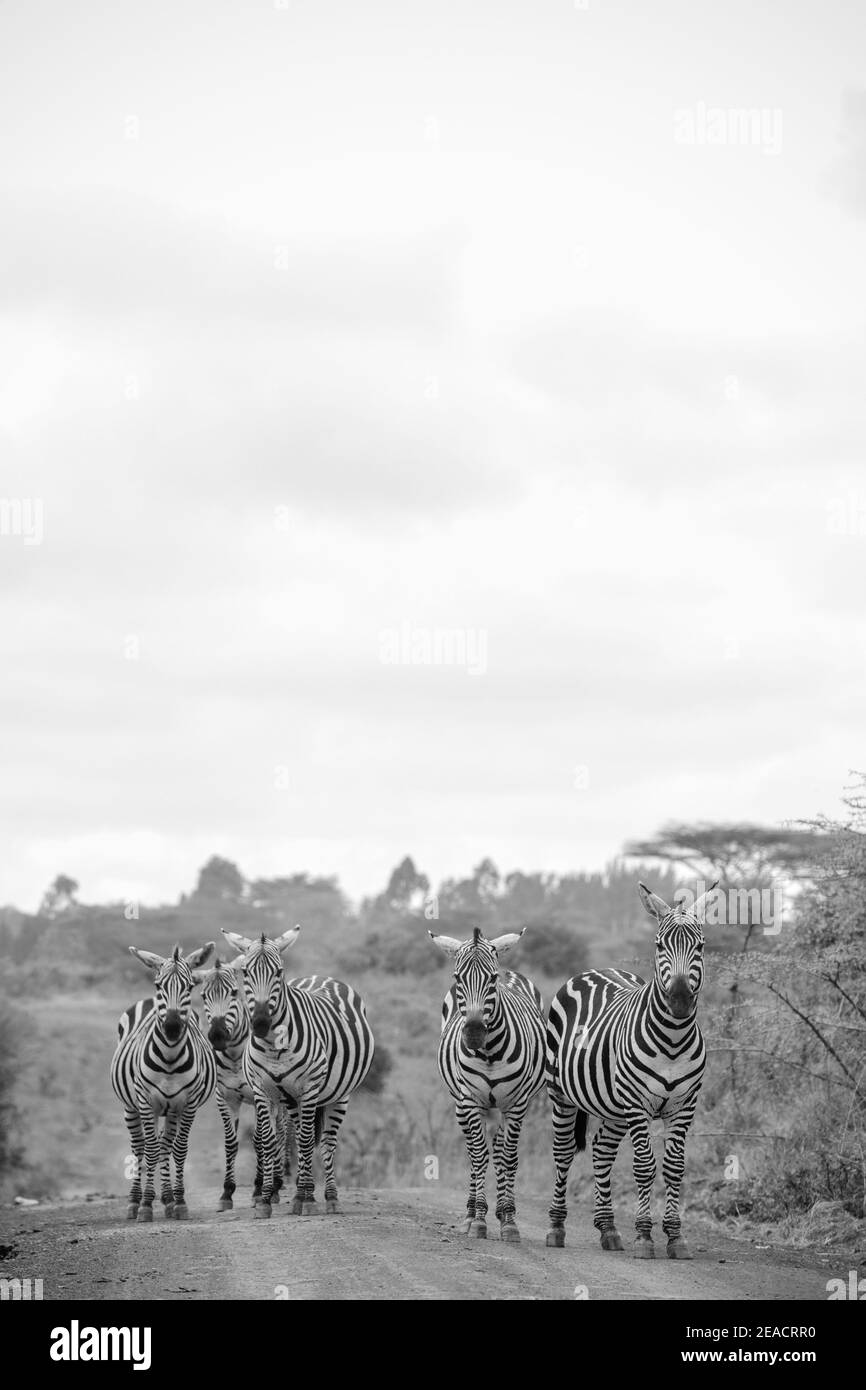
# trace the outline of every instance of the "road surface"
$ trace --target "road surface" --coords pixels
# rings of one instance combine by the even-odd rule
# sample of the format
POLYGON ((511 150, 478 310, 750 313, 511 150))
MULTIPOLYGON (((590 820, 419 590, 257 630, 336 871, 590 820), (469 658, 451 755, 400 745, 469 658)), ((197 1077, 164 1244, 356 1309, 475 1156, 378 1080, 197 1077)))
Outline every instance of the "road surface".
MULTIPOLYGON (((271 1221, 254 1221, 247 1191, 237 1193, 236 1210, 218 1215, 213 1193, 189 1192, 190 1221, 166 1221, 158 1210, 150 1226, 125 1221, 125 1198, 0 1210, 0 1278, 43 1279, 43 1299, 378 1299, 389 1300, 730 1299, 827 1300, 827 1280, 842 1273, 827 1253, 766 1249, 722 1237, 710 1226, 691 1224, 687 1233, 695 1258, 690 1262, 667 1261, 660 1228, 655 1261, 635 1261, 629 1252, 601 1252, 588 1210, 576 1202, 568 1223, 565 1249, 545 1248, 545 1203, 524 1200, 517 1215, 523 1238, 519 1245, 503 1244, 492 1216, 486 1242, 463 1235, 458 1228, 462 1197, 431 1185, 417 1190, 347 1191, 341 1198, 344 1215, 292 1217, 285 1202, 276 1207, 271 1221)), ((624 1218, 619 1227, 627 1244, 632 1236, 624 1218)))

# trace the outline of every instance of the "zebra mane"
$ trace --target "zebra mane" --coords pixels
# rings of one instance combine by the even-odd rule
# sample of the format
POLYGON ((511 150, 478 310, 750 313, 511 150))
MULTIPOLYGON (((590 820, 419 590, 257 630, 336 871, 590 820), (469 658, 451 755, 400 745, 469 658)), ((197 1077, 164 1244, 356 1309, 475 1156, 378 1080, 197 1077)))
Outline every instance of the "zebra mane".
POLYGON ((473 945, 477 947, 481 938, 482 933, 480 927, 475 927, 473 930, 473 945))

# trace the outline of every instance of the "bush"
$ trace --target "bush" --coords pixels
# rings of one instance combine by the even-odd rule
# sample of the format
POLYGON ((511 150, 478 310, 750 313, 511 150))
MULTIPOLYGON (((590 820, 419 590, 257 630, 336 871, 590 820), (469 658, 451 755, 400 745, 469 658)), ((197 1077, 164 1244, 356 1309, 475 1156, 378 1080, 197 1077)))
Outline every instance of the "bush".
POLYGON ((582 972, 587 968, 587 952, 585 940, 568 928, 554 924, 541 924, 529 927, 520 944, 520 962, 531 976, 534 971, 564 980, 582 972))
POLYGON ((839 1201, 852 1216, 861 1219, 864 1215, 864 1176, 861 1162, 854 1158, 825 1150, 814 1154, 799 1154, 785 1166, 775 1167, 772 1163, 748 1186, 752 1218, 759 1221, 775 1221, 790 1216, 808 1212, 816 1201, 839 1201))
POLYGON ((393 1060, 389 1051, 384 1045, 377 1043, 370 1068, 366 1076, 357 1089, 378 1095, 383 1091, 387 1077, 393 1069, 393 1060))

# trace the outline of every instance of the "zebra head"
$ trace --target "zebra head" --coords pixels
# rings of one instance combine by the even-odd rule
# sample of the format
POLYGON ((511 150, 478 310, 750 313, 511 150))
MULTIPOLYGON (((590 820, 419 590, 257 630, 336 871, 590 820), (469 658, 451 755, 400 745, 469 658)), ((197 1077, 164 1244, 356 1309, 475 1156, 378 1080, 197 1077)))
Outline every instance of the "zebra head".
POLYGON ((243 964, 243 956, 239 955, 229 963, 223 963, 217 955, 212 969, 194 972, 194 984, 203 986, 202 1000, 209 1027, 208 1038, 215 1052, 225 1052, 232 1042, 244 1036, 244 1005, 239 988, 237 970, 243 964))
POLYGON ((279 1016, 283 1006, 285 994, 282 953, 294 943, 301 930, 297 924, 273 941, 263 933, 259 938, 248 938, 236 933, 223 930, 223 934, 235 949, 243 952, 242 971, 245 1002, 253 1034, 259 1038, 266 1038, 271 1031, 275 1017, 279 1016))
POLYGON ((463 1036, 468 1046, 474 1050, 483 1047, 496 1006, 499 977, 499 954, 509 949, 519 941, 525 929, 518 933, 510 933, 491 940, 484 939, 480 929, 475 928, 469 941, 461 942, 455 938, 428 933, 435 944, 452 956, 454 961, 454 986, 456 1006, 463 1018, 463 1036))
POLYGON ((646 910, 658 923, 655 947, 655 980, 668 1011, 676 1020, 684 1020, 694 1013, 703 980, 703 961, 704 939, 702 921, 706 900, 716 888, 716 882, 688 910, 681 902, 671 906, 640 882, 639 894, 646 910))
POLYGON ((153 975, 157 1019, 161 1032, 169 1043, 178 1043, 186 1031, 189 1018, 192 992, 195 983, 193 974, 207 959, 214 948, 214 943, 210 942, 184 957, 178 944, 167 958, 132 946, 129 949, 153 975))

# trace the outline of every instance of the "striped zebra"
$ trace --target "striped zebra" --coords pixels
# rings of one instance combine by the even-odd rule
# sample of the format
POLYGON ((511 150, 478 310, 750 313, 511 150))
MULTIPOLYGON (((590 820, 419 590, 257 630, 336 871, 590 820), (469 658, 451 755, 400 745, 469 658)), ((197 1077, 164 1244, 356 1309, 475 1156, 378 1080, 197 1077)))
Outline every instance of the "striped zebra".
POLYGON ((257 1135, 262 1146, 263 1185, 254 1215, 269 1218, 275 1185, 275 1170, 279 1136, 275 1116, 279 1107, 286 1106, 294 1123, 298 1150, 296 1188, 291 1213, 309 1215, 316 1211, 312 1163, 315 1146, 319 1145, 325 1177, 325 1212, 339 1212, 334 1166, 335 1143, 352 1093, 368 1073, 375 1048, 363 1001, 350 986, 333 978, 312 976, 285 980, 282 955, 296 940, 301 928, 295 925, 274 941, 262 934, 257 940, 226 931, 222 932, 231 945, 244 953, 242 972, 245 1000, 251 1031, 244 1059, 244 1075, 254 1094, 257 1135))
MULTIPOLYGON (((250 1034, 249 1021, 239 985, 237 972, 243 961, 242 954, 229 963, 223 963, 217 955, 212 968, 194 972, 194 982, 202 987, 202 1000, 208 1024, 207 1036, 215 1054, 217 1102, 224 1129, 225 1151, 225 1170, 223 1190, 218 1205, 218 1211, 232 1210, 235 1189, 235 1166, 238 1150, 238 1132, 242 1104, 254 1105, 254 1093, 244 1074, 243 1060, 250 1034)), ((290 1173, 290 1148, 292 1128, 287 1112, 281 1109, 276 1118, 281 1150, 285 1156, 283 1174, 275 1176, 275 1188, 279 1189, 290 1173)), ((263 1175, 260 1143, 256 1140, 256 1174, 253 1192, 253 1206, 261 1196, 263 1175)), ((271 1199, 278 1202, 278 1189, 271 1199)))
POLYGON ((131 1137, 135 1168, 126 1217, 149 1223, 153 1218, 154 1180, 158 1164, 161 1171, 161 1196, 166 1216, 185 1220, 188 1215, 184 1190, 184 1171, 189 1133, 197 1111, 211 1096, 215 1085, 214 1056, 192 1009, 193 971, 203 964, 214 948, 211 942, 184 957, 178 944, 167 958, 135 947, 128 948, 153 975, 155 997, 138 1001, 121 1016, 118 1026, 118 1041, 111 1065, 111 1084, 124 1109, 124 1117, 131 1137), (142 1158, 146 1167, 143 1196, 141 1185, 142 1158), (170 1158, 174 1160, 175 1182, 171 1186, 170 1158))
POLYGON ((667 1256, 679 1259, 692 1258, 681 1233, 680 1192, 684 1169, 685 1141, 695 1111, 705 1068, 705 1046, 695 1015, 703 977, 703 933, 701 922, 705 903, 715 884, 687 912, 681 904, 672 908, 641 883, 638 890, 646 911, 657 921, 654 976, 649 983, 628 972, 609 970, 585 973, 567 981, 552 1001, 548 1023, 548 1083, 553 1106, 555 1187, 546 1245, 562 1247, 565 1235, 567 1177, 576 1150, 585 1149, 588 1114, 602 1120, 593 1138, 594 1220, 604 1250, 623 1250, 611 1203, 611 1171, 621 1140, 631 1135, 637 1192, 635 1257, 653 1258, 651 1198, 656 1169, 650 1136, 650 1121, 663 1119, 665 1135, 663 1171, 666 1198, 662 1228, 667 1238, 667 1256))
POLYGON ((517 1242, 521 1239, 515 1219, 515 1188, 521 1127, 531 1098, 543 1088, 545 1073, 545 1035, 542 997, 532 981, 510 970, 500 976, 499 955, 517 944, 526 929, 487 941, 477 927, 468 941, 428 933, 435 944, 454 958, 454 981, 444 1000, 438 1062, 440 1073, 455 1101, 456 1116, 465 1138, 470 1167, 469 1194, 463 1231, 480 1238, 487 1237, 485 1181, 489 1158, 486 1130, 492 1134, 493 1159, 497 1182, 496 1213, 503 1241, 517 1242))

